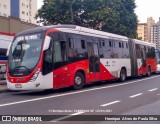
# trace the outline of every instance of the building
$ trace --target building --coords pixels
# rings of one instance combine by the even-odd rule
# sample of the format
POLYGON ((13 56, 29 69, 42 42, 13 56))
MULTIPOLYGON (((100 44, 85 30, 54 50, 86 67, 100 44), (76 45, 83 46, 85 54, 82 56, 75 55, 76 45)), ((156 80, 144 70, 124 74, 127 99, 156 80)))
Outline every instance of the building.
POLYGON ((137 29, 138 38, 144 41, 151 42, 151 25, 152 27, 155 23, 155 21, 152 17, 148 17, 150 18, 147 18, 147 23, 139 23, 137 29))
POLYGON ((151 25, 150 31, 151 29, 151 35, 150 33, 151 38, 151 42, 156 44, 156 48, 160 48, 160 20, 159 18, 159 22, 158 22, 152 26, 151 25))
POLYGON ((10 11, 11 5, 10 7, 11 3, 10 5, 10 0, 0 0, 0 16, 2 16, 6 17, 10 16, 10 15, 11 9, 10 11))
POLYGON ((37 0, 0 0, 0 16, 10 17, 9 16, 15 17, 21 19, 21 21, 32 23, 36 24, 37 23, 37 19, 36 21, 35 16, 37 12, 37 0))
POLYGON ((21 20, 18 18, 12 17, 8 17, 0 16, 0 32, 5 32, 9 33, 16 34, 25 30, 33 28, 38 26, 38 25, 31 23, 25 22, 21 20))
POLYGON ((139 23, 138 26, 137 30, 138 38, 144 41, 147 41, 147 23, 139 23))
POLYGON ((147 18, 147 40, 146 38, 147 41, 152 43, 151 40, 151 25, 152 27, 155 23, 155 21, 152 17, 148 17, 150 18, 147 18))

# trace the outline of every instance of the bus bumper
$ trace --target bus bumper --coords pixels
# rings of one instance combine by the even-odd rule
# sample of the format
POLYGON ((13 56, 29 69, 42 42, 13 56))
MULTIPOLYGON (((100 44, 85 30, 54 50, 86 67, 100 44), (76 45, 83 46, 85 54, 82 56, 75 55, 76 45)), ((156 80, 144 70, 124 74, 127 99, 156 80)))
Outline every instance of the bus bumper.
POLYGON ((48 76, 44 77, 43 77, 41 73, 40 73, 37 79, 36 80, 31 82, 32 81, 30 81, 26 83, 14 83, 10 82, 7 78, 6 81, 7 79, 7 85, 8 89, 13 90, 19 91, 20 90, 39 90, 52 89, 53 87, 53 80, 52 75, 54 74, 49 74, 48 76))

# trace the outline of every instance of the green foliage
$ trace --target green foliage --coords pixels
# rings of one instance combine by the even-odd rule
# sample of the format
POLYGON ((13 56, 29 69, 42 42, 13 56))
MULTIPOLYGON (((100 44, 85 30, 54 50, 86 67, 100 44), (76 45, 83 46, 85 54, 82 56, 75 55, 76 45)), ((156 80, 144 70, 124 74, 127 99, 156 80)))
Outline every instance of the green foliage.
POLYGON ((77 25, 109 32, 118 34, 130 37, 131 38, 137 38, 137 34, 136 32, 138 23, 136 14, 134 13, 135 5, 135 0, 44 0, 44 4, 40 10, 39 8, 36 18, 40 18, 42 23, 44 21, 44 25, 57 24, 75 24, 77 25))

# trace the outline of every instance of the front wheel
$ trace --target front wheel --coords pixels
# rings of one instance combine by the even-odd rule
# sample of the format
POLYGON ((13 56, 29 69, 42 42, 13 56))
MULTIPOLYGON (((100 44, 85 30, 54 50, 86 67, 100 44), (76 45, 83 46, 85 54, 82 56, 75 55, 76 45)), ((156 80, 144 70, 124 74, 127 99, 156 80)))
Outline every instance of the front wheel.
POLYGON ((126 81, 127 75, 126 74, 126 70, 123 68, 122 67, 120 74, 120 81, 122 82, 126 81))
POLYGON ((76 90, 82 89, 84 85, 84 77, 82 73, 81 72, 77 72, 74 78, 74 83, 73 88, 76 90))

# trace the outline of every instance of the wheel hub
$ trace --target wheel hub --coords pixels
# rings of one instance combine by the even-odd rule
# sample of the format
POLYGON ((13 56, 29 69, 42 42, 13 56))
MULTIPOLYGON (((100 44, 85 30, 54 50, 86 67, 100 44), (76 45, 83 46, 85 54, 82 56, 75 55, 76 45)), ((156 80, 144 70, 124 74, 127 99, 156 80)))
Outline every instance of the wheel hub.
POLYGON ((75 79, 75 83, 78 85, 80 85, 82 81, 80 77, 76 77, 75 79))

